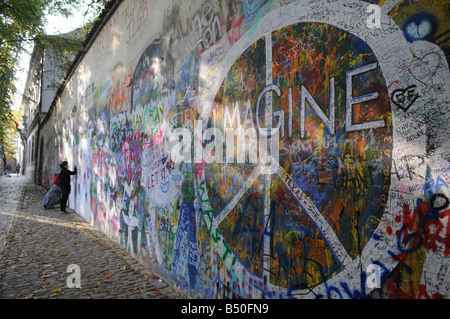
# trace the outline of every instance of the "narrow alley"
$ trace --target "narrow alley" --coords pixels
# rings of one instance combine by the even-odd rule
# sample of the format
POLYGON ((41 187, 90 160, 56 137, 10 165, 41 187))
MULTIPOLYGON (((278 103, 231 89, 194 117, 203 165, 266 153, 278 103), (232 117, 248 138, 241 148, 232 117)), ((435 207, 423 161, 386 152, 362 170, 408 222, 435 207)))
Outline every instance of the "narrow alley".
POLYGON ((83 219, 72 210, 66 215, 61 215, 58 209, 44 209, 41 203, 45 193, 45 188, 34 184, 25 177, 14 174, 9 178, 4 176, 0 177, 0 299, 47 299, 51 298, 78 299, 157 299, 162 298, 179 299, 184 297, 170 287, 147 268, 128 255, 128 253, 83 219))

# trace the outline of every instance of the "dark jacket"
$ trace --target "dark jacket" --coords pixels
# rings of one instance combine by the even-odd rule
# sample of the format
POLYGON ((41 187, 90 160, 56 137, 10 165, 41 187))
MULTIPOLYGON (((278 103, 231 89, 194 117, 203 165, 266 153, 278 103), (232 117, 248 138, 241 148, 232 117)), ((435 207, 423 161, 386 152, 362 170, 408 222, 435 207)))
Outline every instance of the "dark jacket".
POLYGON ((60 181, 61 181, 60 185, 62 193, 69 194, 70 194, 71 191, 70 178, 71 175, 77 174, 77 169, 78 168, 74 167, 74 171, 71 171, 65 168, 62 169, 60 173, 60 181))

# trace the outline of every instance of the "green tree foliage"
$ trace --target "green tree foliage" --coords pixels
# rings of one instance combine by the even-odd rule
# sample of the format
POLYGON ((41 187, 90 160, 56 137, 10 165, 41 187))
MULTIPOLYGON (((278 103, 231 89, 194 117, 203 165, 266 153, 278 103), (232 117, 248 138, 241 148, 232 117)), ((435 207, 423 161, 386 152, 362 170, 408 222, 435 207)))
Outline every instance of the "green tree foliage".
MULTIPOLYGON (((7 132, 11 128, 13 97, 16 92, 15 84, 15 77, 19 70, 18 60, 20 55, 28 44, 32 44, 53 49, 61 59, 68 56, 73 57, 82 47, 82 42, 92 26, 95 19, 109 0, 0 0, 0 142, 5 141, 7 132), (70 16, 73 10, 80 10, 80 3, 87 4, 87 9, 84 14, 87 25, 76 34, 61 36, 50 36, 45 34, 44 29, 46 21, 46 15, 62 15, 66 17, 70 16)), ((68 60, 66 64, 62 61, 61 65, 67 67, 68 60)))
POLYGON ((16 148, 20 138, 16 125, 22 116, 22 110, 11 110, 11 117, 8 122, 4 122, 4 133, 1 138, 2 139, 0 142, 3 149, 2 153, 4 164, 5 164, 7 158, 15 158, 16 148))

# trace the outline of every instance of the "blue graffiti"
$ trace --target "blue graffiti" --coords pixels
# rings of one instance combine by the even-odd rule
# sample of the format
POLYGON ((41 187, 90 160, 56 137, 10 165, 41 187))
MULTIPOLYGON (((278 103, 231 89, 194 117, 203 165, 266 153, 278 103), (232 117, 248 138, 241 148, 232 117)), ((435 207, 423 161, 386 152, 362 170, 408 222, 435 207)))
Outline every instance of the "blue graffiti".
POLYGON ((403 28, 404 35, 407 41, 412 42, 419 40, 431 40, 436 32, 438 26, 437 19, 431 14, 427 12, 421 12, 416 14, 411 17, 404 23, 403 28))
POLYGON ((247 20, 252 19, 256 13, 257 13, 264 2, 264 0, 244 0, 243 3, 243 7, 244 15, 247 20))
POLYGON ((183 241, 185 232, 187 233, 188 249, 188 263, 187 267, 190 287, 194 289, 196 285, 198 270, 197 271, 198 257, 198 247, 196 231, 195 208, 193 202, 181 202, 180 213, 176 235, 175 239, 173 256, 172 261, 172 269, 174 273, 177 273, 182 250, 183 241))

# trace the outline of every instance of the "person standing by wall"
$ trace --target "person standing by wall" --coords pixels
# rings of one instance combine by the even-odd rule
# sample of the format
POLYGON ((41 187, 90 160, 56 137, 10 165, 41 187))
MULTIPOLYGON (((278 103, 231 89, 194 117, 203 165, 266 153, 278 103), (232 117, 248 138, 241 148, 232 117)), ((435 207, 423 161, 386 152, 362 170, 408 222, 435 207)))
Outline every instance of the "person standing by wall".
POLYGON ((61 214, 67 214, 70 212, 66 212, 67 201, 69 197, 71 190, 70 180, 70 176, 73 175, 77 174, 77 167, 74 167, 74 171, 70 171, 68 168, 68 163, 67 161, 63 161, 60 165, 61 170, 60 175, 60 179, 61 183, 60 184, 62 196, 61 199, 61 214))

